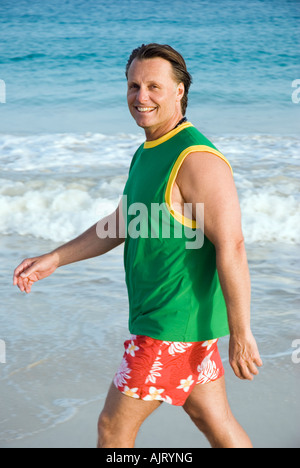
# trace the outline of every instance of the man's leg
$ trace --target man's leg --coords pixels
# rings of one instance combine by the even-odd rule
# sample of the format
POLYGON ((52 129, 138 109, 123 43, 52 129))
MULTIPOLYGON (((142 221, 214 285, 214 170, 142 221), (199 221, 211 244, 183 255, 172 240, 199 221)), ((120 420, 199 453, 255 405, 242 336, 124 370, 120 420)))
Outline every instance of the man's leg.
POLYGON ((196 385, 187 400, 183 408, 189 415, 198 428, 204 433, 213 448, 252 448, 251 442, 248 436, 233 416, 227 399, 225 383, 225 378, 223 377, 216 381, 201 385, 196 385))
POLYGON ((161 403, 160 401, 145 401, 127 396, 121 393, 112 382, 105 404, 104 408, 99 418, 98 425, 98 448, 130 448, 134 447, 136 437, 140 427, 145 420, 161 403))

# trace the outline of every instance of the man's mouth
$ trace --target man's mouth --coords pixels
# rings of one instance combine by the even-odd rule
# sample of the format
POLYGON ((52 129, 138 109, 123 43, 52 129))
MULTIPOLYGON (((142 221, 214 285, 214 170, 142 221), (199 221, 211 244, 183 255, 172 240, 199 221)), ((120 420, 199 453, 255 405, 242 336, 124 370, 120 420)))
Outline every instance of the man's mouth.
POLYGON ((155 110, 157 108, 155 107, 144 107, 136 106, 135 108, 139 111, 137 112, 144 113, 149 113, 155 110))

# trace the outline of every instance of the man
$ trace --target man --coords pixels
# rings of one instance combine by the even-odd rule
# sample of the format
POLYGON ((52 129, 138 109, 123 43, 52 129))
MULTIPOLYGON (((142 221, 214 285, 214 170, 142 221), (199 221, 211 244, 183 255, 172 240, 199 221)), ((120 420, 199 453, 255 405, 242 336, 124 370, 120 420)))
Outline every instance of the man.
POLYGON ((134 447, 135 439, 141 424, 163 401, 182 406, 197 426, 206 435, 213 448, 251 448, 251 441, 231 413, 227 399, 224 378, 224 371, 217 347, 218 338, 230 333, 229 358, 234 372, 241 379, 252 380, 262 363, 250 326, 250 279, 242 231, 239 202, 229 162, 214 146, 184 118, 191 79, 182 56, 168 45, 148 44, 135 49, 129 59, 126 70, 128 85, 128 107, 137 124, 145 130, 146 140, 133 157, 123 199, 116 211, 98 223, 76 239, 46 255, 26 260, 14 271, 14 283, 23 291, 30 292, 33 283, 48 276, 61 266, 104 254, 125 241, 124 257, 130 309, 129 322, 131 337, 125 344, 124 358, 109 391, 105 405, 99 419, 99 447, 134 447), (152 220, 150 209, 155 204, 160 204, 163 224, 169 223, 172 235, 163 237, 159 219, 152 220), (204 224, 204 242, 196 248, 187 248, 187 241, 204 224), (144 219, 140 218, 139 231, 132 229, 136 202, 147 208, 144 219), (114 225, 117 219, 117 235, 100 236, 107 226, 114 225), (205 213, 204 222, 196 208, 204 203, 205 213), (186 204, 191 208, 190 215, 186 217, 186 204), (151 222, 150 236, 145 233, 151 222))

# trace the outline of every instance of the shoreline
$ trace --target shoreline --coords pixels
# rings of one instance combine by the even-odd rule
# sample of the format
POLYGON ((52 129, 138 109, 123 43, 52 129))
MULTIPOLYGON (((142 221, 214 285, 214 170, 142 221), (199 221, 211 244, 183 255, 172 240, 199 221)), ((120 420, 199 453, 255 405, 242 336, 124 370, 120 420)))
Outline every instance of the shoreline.
MULTIPOLYGON (((265 365, 253 382, 242 382, 237 379, 229 367, 228 363, 224 363, 228 396, 233 412, 240 423, 248 433, 253 443, 255 448, 300 448, 299 425, 299 407, 297 399, 297 377, 295 367, 288 359, 281 359, 279 363, 270 362, 265 365), (294 372, 290 373, 292 364, 294 372), (288 375, 291 381, 288 383, 288 375)), ((104 403, 104 398, 80 406, 71 418, 53 427, 48 428, 19 440, 12 440, 0 444, 0 448, 95 448, 97 436, 96 430, 98 417, 104 403)), ((144 423, 137 437, 135 448, 210 448, 209 443, 193 424, 182 408, 163 404, 144 423)))
MULTIPOLYGON (((2 105, 3 113, 0 117, 1 134, 23 135, 27 136, 49 134, 72 134, 99 133, 110 136, 124 133, 144 136, 143 130, 137 126, 130 114, 126 104, 110 108, 106 108, 104 113, 101 107, 97 109, 74 109, 70 106, 69 108, 57 109, 50 106, 45 106, 41 109, 37 107, 23 109, 21 113, 8 104, 2 105)), ((299 119, 299 108, 296 104, 288 103, 283 108, 274 104, 269 107, 247 104, 246 109, 235 104, 232 108, 230 104, 216 105, 194 104, 189 105, 186 115, 187 119, 204 134, 209 138, 225 135, 241 136, 246 135, 298 136, 300 128, 299 119)))

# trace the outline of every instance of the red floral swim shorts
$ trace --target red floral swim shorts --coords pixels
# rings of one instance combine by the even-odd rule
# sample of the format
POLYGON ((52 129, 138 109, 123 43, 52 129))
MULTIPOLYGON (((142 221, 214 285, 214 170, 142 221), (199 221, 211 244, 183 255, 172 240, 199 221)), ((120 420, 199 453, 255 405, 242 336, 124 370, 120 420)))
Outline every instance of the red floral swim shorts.
POLYGON ((125 351, 121 365, 114 378, 114 384, 125 395, 147 401, 158 400, 177 406, 183 406, 195 385, 208 383, 217 380, 225 374, 218 348, 218 339, 202 342, 170 342, 157 340, 149 337, 132 335, 130 339, 124 343, 125 351))

